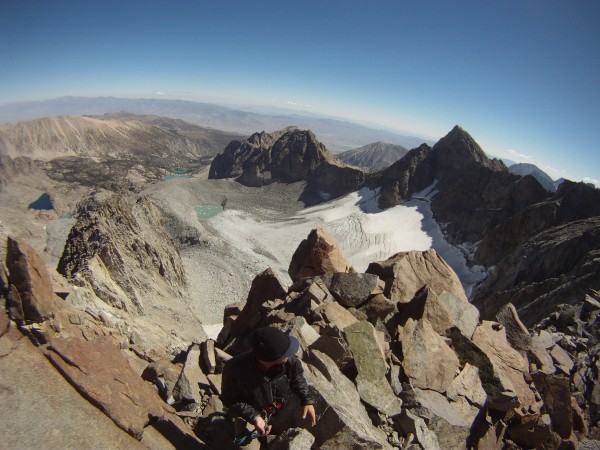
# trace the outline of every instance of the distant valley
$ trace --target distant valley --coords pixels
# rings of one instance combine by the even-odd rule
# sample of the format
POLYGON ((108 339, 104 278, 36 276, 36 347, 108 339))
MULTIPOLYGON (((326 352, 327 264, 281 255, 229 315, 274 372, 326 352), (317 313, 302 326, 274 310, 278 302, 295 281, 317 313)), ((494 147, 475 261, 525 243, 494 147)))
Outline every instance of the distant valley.
POLYGON ((176 100, 150 99, 127 99, 111 97, 92 98, 76 97, 64 97, 52 100, 0 105, 0 122, 14 122, 50 116, 65 115, 100 115, 122 111, 144 115, 154 115, 183 120, 191 124, 226 130, 247 135, 257 131, 274 131, 293 125, 305 129, 310 129, 317 134, 323 143, 334 153, 352 149, 378 141, 383 141, 411 148, 424 142, 433 143, 425 139, 367 127, 342 120, 301 115, 290 110, 288 114, 269 114, 249 112, 213 104, 176 100))

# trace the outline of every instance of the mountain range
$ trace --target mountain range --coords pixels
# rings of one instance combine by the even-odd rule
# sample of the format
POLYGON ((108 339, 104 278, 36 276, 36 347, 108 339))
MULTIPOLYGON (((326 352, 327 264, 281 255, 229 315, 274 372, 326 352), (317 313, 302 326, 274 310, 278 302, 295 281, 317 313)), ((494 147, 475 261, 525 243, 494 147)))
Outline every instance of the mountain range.
MULTIPOLYGON (((420 143, 383 170, 373 171, 345 163, 319 139, 320 133, 287 125, 273 132, 227 133, 123 107, 128 111, 91 117, 49 117, 0 126, 0 257, 0 367, 6 407, 0 408, 0 425, 14 447, 23 439, 57 447, 73 445, 59 440, 74 427, 80 431, 77 443, 99 442, 94 430, 106 430, 102 443, 114 448, 223 448, 223 408, 218 396, 223 365, 230 357, 247 350, 252 331, 260 326, 277 326, 297 337, 306 376, 315 394, 319 420, 316 427, 276 437, 285 449, 293 439, 308 439, 295 448, 383 449, 400 448, 572 448, 599 445, 600 337, 600 189, 567 180, 551 193, 532 175, 514 175, 501 160, 489 159, 474 138, 458 124, 434 144, 420 143), (396 207, 420 215, 423 234, 431 231, 423 213, 427 210, 446 241, 458 249, 467 264, 488 276, 472 290, 471 303, 456 272, 434 249, 403 251, 372 261, 361 274, 343 256, 339 243, 319 227, 341 213, 334 201, 359 192, 353 214, 339 228, 353 240, 396 207), (292 229, 308 212, 320 211, 319 222, 289 256, 288 284, 271 268, 254 269, 280 260, 278 243, 289 244, 292 229), (64 394, 56 408, 53 392, 65 393, 64 379, 115 423, 114 429, 95 417, 91 426, 83 403, 64 394), (211 339, 202 326, 211 308, 221 324, 211 339), (60 432, 30 437, 30 424, 23 416, 60 432), (195 208, 216 205, 221 213, 213 219, 201 219, 195 208), (161 181, 168 174, 190 176, 161 181), (361 223, 358 210, 370 216, 361 223), (218 302, 233 299, 225 308, 218 302)), ((182 108, 234 121, 238 112, 186 104, 182 108)), ((155 108, 181 108, 181 103, 157 101, 155 108)), ((63 99, 65 109, 82 106, 77 100, 63 99)), ((258 117, 241 115, 241 130, 258 117)), ((105 99, 99 110, 118 103, 118 99, 105 99)), ((370 241, 360 241, 368 255, 370 241)))
POLYGON ((286 114, 270 114, 250 112, 219 105, 179 100, 153 99, 130 99, 110 97, 93 98, 79 97, 63 97, 44 101, 16 103, 0 105, 0 122, 13 122, 60 115, 101 115, 118 111, 126 111, 133 114, 152 115, 181 119, 192 124, 215 128, 246 135, 250 134, 258 130, 269 131, 282 129, 292 124, 301 128, 310 129, 318 135, 331 151, 337 152, 351 149, 377 141, 383 141, 411 148, 429 140, 417 137, 403 135, 385 130, 375 129, 338 119, 301 115, 291 110, 286 114))
POLYGON ((247 186, 262 186, 277 182, 307 181, 302 197, 305 204, 314 204, 352 192, 366 186, 376 191, 379 205, 383 210, 403 203, 414 197, 428 199, 436 222, 442 225, 445 238, 454 245, 476 250, 469 256, 472 264, 479 264, 493 269, 491 274, 474 295, 486 318, 490 318, 512 298, 524 297, 514 305, 522 309, 536 305, 544 311, 538 314, 530 311, 525 320, 533 320, 554 311, 560 303, 578 302, 585 290, 600 290, 599 280, 593 274, 597 271, 595 255, 598 250, 595 234, 597 218, 600 214, 600 191, 583 183, 563 182, 556 193, 547 191, 534 176, 513 175, 499 159, 490 160, 475 140, 461 126, 456 126, 432 147, 425 144, 413 149, 402 158, 382 171, 374 173, 341 163, 319 143, 313 133, 296 129, 285 129, 273 134, 258 133, 243 141, 234 141, 212 161, 208 178, 232 178, 247 186), (529 248, 533 259, 557 260, 556 264, 539 266, 533 274, 533 265, 516 263, 523 248, 529 248), (533 295, 530 283, 544 282, 548 286, 555 286, 557 273, 561 274, 561 290, 548 292, 544 287, 533 295), (547 245, 545 236, 553 236, 557 233, 560 237, 557 244, 547 245), (569 261, 565 266, 557 261, 569 261), (572 245, 561 245, 570 240, 572 245))

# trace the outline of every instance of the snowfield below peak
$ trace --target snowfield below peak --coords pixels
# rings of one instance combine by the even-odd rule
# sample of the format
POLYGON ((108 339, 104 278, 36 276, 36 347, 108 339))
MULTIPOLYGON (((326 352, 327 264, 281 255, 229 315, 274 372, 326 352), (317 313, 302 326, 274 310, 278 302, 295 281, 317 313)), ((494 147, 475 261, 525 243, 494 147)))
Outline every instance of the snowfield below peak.
POLYGON ((423 251, 433 247, 456 271, 469 295, 474 285, 486 276, 483 268, 467 266, 464 252, 446 242, 439 227, 433 219, 428 199, 416 200, 383 211, 377 207, 377 190, 364 189, 310 208, 304 208, 298 200, 304 184, 274 185, 250 189, 230 180, 205 180, 197 179, 177 180, 161 183, 146 192, 176 223, 171 225, 174 235, 180 230, 196 229, 200 243, 182 247, 180 252, 187 275, 190 307, 205 325, 210 336, 221 323, 223 309, 228 303, 243 302, 254 277, 269 267, 277 273, 285 284, 292 284, 287 272, 293 253, 314 227, 321 227, 338 239, 343 255, 358 272, 365 272, 369 263, 384 260, 398 252, 414 250, 423 251), (207 220, 200 220, 193 212, 194 205, 205 203, 219 203, 224 196, 228 198, 226 210, 207 220))

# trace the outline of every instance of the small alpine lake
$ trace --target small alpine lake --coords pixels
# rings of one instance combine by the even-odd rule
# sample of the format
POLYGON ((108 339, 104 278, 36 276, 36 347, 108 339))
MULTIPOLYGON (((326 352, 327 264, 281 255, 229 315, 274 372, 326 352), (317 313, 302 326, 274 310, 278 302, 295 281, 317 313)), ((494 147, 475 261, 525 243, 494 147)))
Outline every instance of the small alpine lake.
POLYGON ((199 219, 203 220, 212 218, 224 210, 223 205, 205 204, 203 205, 198 205, 194 207, 194 209, 199 219))

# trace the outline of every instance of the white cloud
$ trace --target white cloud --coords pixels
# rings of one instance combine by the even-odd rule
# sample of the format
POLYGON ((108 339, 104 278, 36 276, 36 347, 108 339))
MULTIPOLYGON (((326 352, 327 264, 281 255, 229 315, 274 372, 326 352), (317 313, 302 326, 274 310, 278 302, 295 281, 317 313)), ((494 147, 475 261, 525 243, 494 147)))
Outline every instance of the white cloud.
POLYGON ((296 102, 290 101, 286 101, 286 104, 292 106, 303 107, 307 107, 307 108, 311 107, 311 105, 298 103, 296 102))
POLYGON ((518 152, 515 150, 509 149, 508 151, 511 156, 527 160, 531 160, 532 158, 532 156, 523 154, 518 152))
POLYGON ((582 181, 586 183, 591 183, 595 185, 596 187, 600 187, 600 180, 585 176, 587 177, 583 177, 582 181))
POLYGON ((166 93, 161 91, 158 91, 154 94, 157 95, 161 96, 165 96, 167 95, 166 93))

